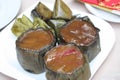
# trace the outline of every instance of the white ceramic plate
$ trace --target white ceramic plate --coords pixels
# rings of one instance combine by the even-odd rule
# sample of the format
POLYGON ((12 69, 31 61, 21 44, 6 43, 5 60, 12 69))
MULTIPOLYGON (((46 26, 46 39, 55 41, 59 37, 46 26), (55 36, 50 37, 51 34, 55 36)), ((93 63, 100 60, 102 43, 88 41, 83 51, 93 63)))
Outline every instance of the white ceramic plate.
POLYGON ((106 11, 96 8, 88 4, 85 4, 86 7, 90 12, 98 17, 111 22, 120 23, 120 16, 116 15, 106 11))
MULTIPOLYGON (((12 23, 8 25, 8 27, 3 30, 0 35, 0 46, 1 44, 0 49, 0 70, 1 72, 6 74, 10 76, 19 80, 46 80, 45 75, 45 73, 39 74, 33 74, 28 72, 24 70, 23 69, 18 62, 16 55, 15 44, 16 37, 12 34, 11 30, 12 24, 13 26, 14 20, 12 23)), ((74 14, 81 14, 81 16, 88 16, 94 24, 94 25, 100 29, 100 37, 101 51, 94 59, 90 64, 91 74, 92 72, 91 79, 95 73, 99 68, 109 54, 109 53, 112 48, 115 41, 115 37, 114 32, 112 28, 108 23, 103 20, 96 17, 90 14, 84 13, 85 12, 81 12, 74 10, 73 9, 74 14)), ((31 19, 30 13, 33 8, 37 5, 37 3, 34 5, 26 11, 22 13, 19 17, 20 17, 24 14, 30 18, 31 19)), ((47 4, 48 7, 51 7, 51 5, 47 4)))
POLYGON ((4 27, 10 23, 16 16, 20 8, 21 4, 21 0, 0 0, 0 29, 4 27))

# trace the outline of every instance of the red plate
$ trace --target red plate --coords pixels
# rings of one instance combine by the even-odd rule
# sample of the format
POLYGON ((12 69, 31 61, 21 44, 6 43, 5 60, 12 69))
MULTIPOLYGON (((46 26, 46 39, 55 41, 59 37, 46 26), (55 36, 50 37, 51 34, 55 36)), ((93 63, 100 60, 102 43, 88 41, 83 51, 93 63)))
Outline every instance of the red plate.
POLYGON ((78 0, 78 1, 87 3, 99 6, 107 8, 114 10, 120 10, 120 0, 78 0))

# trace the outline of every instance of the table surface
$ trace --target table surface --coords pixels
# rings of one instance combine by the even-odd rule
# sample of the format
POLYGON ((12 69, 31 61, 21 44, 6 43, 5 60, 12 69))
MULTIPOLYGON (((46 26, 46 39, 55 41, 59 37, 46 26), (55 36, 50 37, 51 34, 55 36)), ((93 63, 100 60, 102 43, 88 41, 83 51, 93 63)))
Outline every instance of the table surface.
MULTIPOLYGON (((119 38, 120 32, 120 23, 116 23, 108 22, 112 27, 114 29, 116 38, 115 43, 111 51, 110 52, 109 56, 107 58, 96 73, 93 77, 92 80, 120 80, 120 57, 119 59, 120 55, 119 53, 120 51, 120 47, 119 49, 120 45, 120 36, 119 38)), ((27 9, 28 8, 35 3, 39 1, 53 3, 54 0, 21 0, 21 8, 17 16, 27 9)), ((65 4, 66 2, 67 4, 70 8, 82 11, 89 13, 91 13, 85 8, 84 4, 76 2, 78 1, 76 0, 64 0, 65 4)), ((0 75, 0 80, 15 80, 7 76, 2 74, 1 72, 0 75)))

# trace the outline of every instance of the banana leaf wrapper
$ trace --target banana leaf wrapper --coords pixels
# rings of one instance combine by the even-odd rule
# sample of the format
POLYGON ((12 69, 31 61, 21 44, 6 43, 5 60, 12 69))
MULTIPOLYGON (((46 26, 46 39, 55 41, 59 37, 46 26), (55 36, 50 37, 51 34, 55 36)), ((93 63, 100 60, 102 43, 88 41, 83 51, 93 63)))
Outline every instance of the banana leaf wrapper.
MULTIPOLYGON (((89 80, 89 79, 91 75, 89 64, 88 57, 84 54, 83 53, 84 59, 85 60, 83 65, 82 66, 75 69, 71 72, 69 73, 65 72, 67 73, 63 72, 64 73, 60 72, 59 71, 59 70, 56 71, 52 70, 46 66, 46 70, 47 68, 46 72, 46 76, 47 80, 89 80)), ((54 62, 53 66, 55 64, 54 62)))
POLYGON ((89 63, 90 62, 98 55, 101 50, 100 43, 100 38, 98 34, 96 37, 96 38, 90 45, 86 46, 79 46, 79 48, 81 48, 84 52, 85 53, 86 53, 89 59, 89 63))
POLYGON ((19 36, 24 32, 30 29, 42 28, 47 29, 53 31, 51 27, 48 25, 47 24, 44 20, 38 17, 33 17, 33 22, 25 15, 24 14, 21 18, 17 18, 14 23, 11 29, 12 33, 17 37, 19 36))
MULTIPOLYGON (((23 68, 24 69, 29 72, 37 74, 44 72, 45 68, 44 65, 44 61, 43 57, 46 52, 50 49, 55 46, 56 40, 54 37, 54 35, 52 35, 52 32, 45 30, 42 28, 39 28, 35 29, 31 29, 25 32, 20 36, 18 38, 16 41, 16 47, 17 57, 18 61, 23 68), (28 33, 33 33, 30 35, 34 36, 37 35, 33 32, 37 31, 35 32, 40 31, 44 31, 49 34, 51 35, 48 35, 52 37, 51 41, 52 39, 52 42, 48 43, 50 44, 45 45, 42 47, 38 48, 24 47, 20 46, 21 43, 22 45, 22 40, 27 34, 28 38, 29 39, 30 34, 28 33)), ((37 45, 35 46, 40 46, 38 45, 42 43, 38 42, 37 38, 40 36, 35 36, 37 37, 30 38, 32 39, 29 41, 28 42, 26 38, 26 41, 25 39, 23 43, 30 46, 29 44, 33 43, 33 42, 37 45), (36 40, 34 39, 35 38, 36 38, 36 40), (35 40, 36 42, 34 42, 35 40)), ((48 39, 47 35, 45 39, 48 39)), ((41 39, 43 38, 38 38, 41 39)))
MULTIPOLYGON (((60 44, 67 43, 71 43, 76 44, 86 55, 87 53, 88 59, 89 57, 89 62, 91 62, 98 54, 101 50, 100 43, 99 31, 101 31, 97 28, 96 28, 89 18, 87 16, 83 17, 77 16, 79 17, 75 16, 77 17, 66 24, 62 27, 61 28, 61 29, 60 29, 58 34, 60 35, 58 36, 60 40, 59 39, 60 43, 59 41, 60 44), (83 21, 89 23, 94 29, 95 32, 96 30, 96 34, 94 36, 95 38, 90 42, 84 45, 82 44, 78 44, 73 41, 76 41, 76 39, 80 39, 78 37, 73 39, 72 43, 71 41, 66 41, 64 37, 63 37, 61 33, 62 33, 61 30, 62 29, 67 27, 68 26, 72 24, 75 28, 75 25, 77 24, 73 24, 74 20, 83 21)), ((68 38, 70 35, 67 34, 68 38)), ((77 32, 80 32, 78 30, 80 29, 78 29, 77 32)), ((79 26, 78 24, 77 26, 79 26)), ((86 32, 85 34, 87 34, 86 32)))
POLYGON ((17 37, 19 36, 24 32, 29 29, 33 27, 33 24, 31 20, 25 15, 24 14, 21 18, 17 18, 14 23, 11 29, 12 33, 17 37))
POLYGON ((54 29, 54 33, 56 37, 56 38, 58 45, 60 41, 59 42, 58 32, 59 34, 59 29, 68 22, 64 21, 66 20, 60 19, 51 19, 47 21, 48 25, 54 29))
POLYGON ((52 30, 52 28, 42 19, 38 17, 34 17, 33 26, 34 30, 36 28, 42 28, 48 30, 52 30))
POLYGON ((31 11, 32 15, 36 17, 40 17, 41 19, 46 20, 52 18, 52 16, 53 12, 45 5, 43 3, 39 2, 35 8, 36 9, 34 9, 31 11))
POLYGON ((62 19, 66 19, 70 20, 72 17, 72 12, 70 8, 67 6, 69 5, 67 5, 61 0, 55 0, 54 8, 53 13, 53 18, 62 19))

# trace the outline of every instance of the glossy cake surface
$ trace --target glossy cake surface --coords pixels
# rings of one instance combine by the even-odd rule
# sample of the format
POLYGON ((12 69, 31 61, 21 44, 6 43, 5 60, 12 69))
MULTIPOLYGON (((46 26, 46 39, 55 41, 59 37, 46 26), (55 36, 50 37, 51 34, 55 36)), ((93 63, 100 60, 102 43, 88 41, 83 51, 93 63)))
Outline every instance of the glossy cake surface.
POLYGON ((85 21, 81 21, 76 19, 77 20, 73 20, 70 24, 66 25, 67 26, 63 28, 60 30, 60 34, 62 37, 64 41, 65 39, 65 42, 72 43, 74 43, 80 46, 85 46, 90 44, 88 43, 91 43, 96 37, 97 32, 95 28, 94 29, 93 25, 85 21))
POLYGON ((39 29, 35 31, 30 31, 27 33, 23 35, 23 36, 19 41, 18 46, 22 48, 26 48, 36 50, 43 48, 45 46, 46 46, 52 42, 53 38, 52 34, 48 31, 44 31, 44 30, 39 29))
POLYGON ((56 72, 63 73, 71 73, 76 69, 82 67, 82 66, 84 63, 84 59, 83 55, 80 51, 78 47, 77 49, 75 46, 68 45, 64 46, 62 45, 60 45, 58 46, 47 52, 47 53, 45 57, 45 62, 47 67, 52 70, 56 72))

